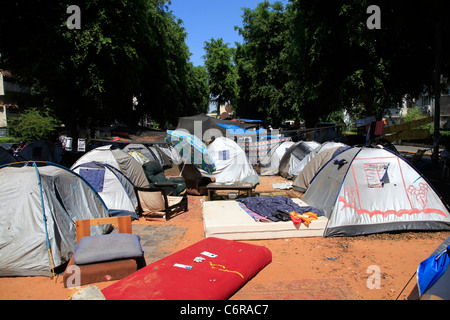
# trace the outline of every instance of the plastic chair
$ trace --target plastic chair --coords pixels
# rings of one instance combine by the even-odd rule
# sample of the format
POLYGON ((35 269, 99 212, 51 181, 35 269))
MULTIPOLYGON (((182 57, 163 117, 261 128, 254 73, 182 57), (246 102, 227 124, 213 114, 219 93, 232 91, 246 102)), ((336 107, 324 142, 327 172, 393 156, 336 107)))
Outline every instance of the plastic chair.
POLYGON ((164 187, 169 193, 171 192, 173 196, 177 196, 181 194, 186 188, 186 184, 184 178, 180 177, 168 178, 164 175, 163 169, 160 163, 156 161, 150 161, 143 164, 143 169, 149 183, 149 188, 160 188, 164 187))

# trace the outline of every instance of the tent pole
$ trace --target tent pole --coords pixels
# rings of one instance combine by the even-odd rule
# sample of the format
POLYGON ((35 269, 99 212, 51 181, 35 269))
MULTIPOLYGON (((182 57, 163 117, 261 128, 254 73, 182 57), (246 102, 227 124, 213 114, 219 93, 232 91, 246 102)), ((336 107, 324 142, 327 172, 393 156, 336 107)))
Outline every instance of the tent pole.
POLYGON ((185 167, 185 162, 183 162, 183 166, 180 172, 179 176, 182 176, 182 173, 185 167))
POLYGON ((46 219, 44 203, 43 198, 42 185, 41 180, 37 166, 35 162, 33 162, 33 165, 35 169, 37 174, 39 187, 40 191, 40 195, 42 207, 43 219, 45 228, 46 236, 47 247, 51 266, 53 277, 56 281, 54 269, 53 260, 52 256, 51 251, 48 233, 47 224, 47 219, 46 219))

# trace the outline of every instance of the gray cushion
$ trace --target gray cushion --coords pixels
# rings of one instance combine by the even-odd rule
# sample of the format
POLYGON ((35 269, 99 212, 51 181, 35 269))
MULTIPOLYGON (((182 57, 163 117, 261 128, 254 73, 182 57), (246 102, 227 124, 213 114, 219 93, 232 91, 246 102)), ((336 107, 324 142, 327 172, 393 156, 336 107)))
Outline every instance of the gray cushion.
POLYGON ((110 234, 104 235, 83 237, 78 243, 73 256, 74 262, 79 265, 95 263, 113 260, 126 259, 142 257, 144 253, 140 243, 140 239, 138 235, 123 233, 117 233, 115 234, 110 234))

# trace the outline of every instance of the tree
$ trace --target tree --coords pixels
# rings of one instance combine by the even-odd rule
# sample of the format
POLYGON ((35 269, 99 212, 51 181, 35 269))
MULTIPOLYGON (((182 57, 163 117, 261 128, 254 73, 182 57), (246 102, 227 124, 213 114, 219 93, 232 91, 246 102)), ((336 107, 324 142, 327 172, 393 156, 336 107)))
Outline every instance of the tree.
POLYGON ((53 115, 52 117, 50 110, 39 110, 35 108, 31 108, 22 113, 20 116, 11 120, 8 126, 9 134, 20 139, 25 143, 29 143, 35 140, 54 140, 59 122, 53 115))
MULTIPOLYGON (((207 113, 209 106, 209 95, 210 91, 207 83, 208 75, 206 68, 203 66, 195 66, 191 63, 189 63, 190 72, 188 72, 187 85, 188 89, 185 98, 188 106, 189 104, 196 114, 203 113, 207 113)), ((186 110, 190 110, 187 107, 186 110)))
POLYGON ((212 38, 209 42, 205 40, 204 50, 206 51, 205 60, 205 66, 208 73, 208 83, 212 99, 211 100, 215 102, 217 106, 217 112, 219 115, 219 106, 234 101, 237 95, 237 82, 236 84, 237 77, 236 68, 233 62, 234 48, 229 48, 227 43, 224 43, 222 37, 216 40, 212 38))
POLYGON ((243 37, 244 43, 237 46, 236 63, 238 67, 239 98, 236 110, 242 117, 256 117, 264 119, 269 123, 279 125, 291 112, 291 108, 296 104, 292 90, 292 82, 290 78, 289 71, 286 67, 287 49, 290 42, 289 36, 290 20, 288 13, 282 3, 278 1, 272 4, 265 0, 253 10, 244 8, 243 19, 243 28, 235 27, 243 37))
POLYGON ((181 26, 182 22, 176 19, 169 10, 170 2, 163 0, 87 0, 78 2, 81 14, 80 29, 68 29, 67 22, 70 15, 66 13, 68 5, 64 0, 40 0, 32 1, 17 0, 2 2, 0 11, 4 13, 0 18, 0 62, 3 69, 10 70, 22 84, 30 86, 33 94, 45 97, 45 106, 52 109, 68 128, 75 132, 81 127, 107 125, 116 121, 134 126, 144 113, 161 122, 174 121, 179 112, 185 112, 188 103, 185 97, 188 91, 191 97, 204 94, 192 91, 200 88, 196 80, 189 82, 197 85, 189 88, 187 79, 200 74, 187 64, 190 54, 185 42, 186 34, 181 26), (137 97, 138 105, 133 105, 133 97, 137 97))
MULTIPOLYGON (((414 97, 425 91, 433 90, 435 50, 434 29, 437 22, 441 21, 444 40, 450 30, 448 22, 440 18, 440 12, 448 12, 449 2, 442 1, 430 2, 420 1, 402 2, 381 0, 376 2, 381 11, 381 29, 369 29, 366 24, 368 17, 367 8, 374 3, 370 1, 347 0, 343 2, 320 2, 309 0, 292 0, 292 7, 294 20, 292 38, 290 67, 294 75, 299 104, 298 112, 302 114, 309 125, 314 124, 320 116, 337 109, 346 109, 358 118, 374 114, 378 119, 390 108, 397 107, 403 96, 407 94, 414 97)), ((449 73, 448 53, 443 60, 442 74, 446 77, 449 73)), ((447 52, 447 45, 444 41, 443 51, 447 52)))

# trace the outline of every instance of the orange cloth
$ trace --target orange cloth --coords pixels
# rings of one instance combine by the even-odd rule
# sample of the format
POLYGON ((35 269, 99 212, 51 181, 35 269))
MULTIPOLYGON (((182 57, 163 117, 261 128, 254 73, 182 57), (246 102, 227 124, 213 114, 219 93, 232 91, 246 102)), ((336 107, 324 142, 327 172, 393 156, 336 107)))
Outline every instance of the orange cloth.
POLYGON ((302 214, 292 211, 290 214, 291 220, 292 220, 294 224, 299 224, 303 222, 308 227, 312 220, 316 220, 318 219, 317 215, 311 212, 306 212, 302 214), (304 215, 307 215, 307 217, 302 216, 304 215))

